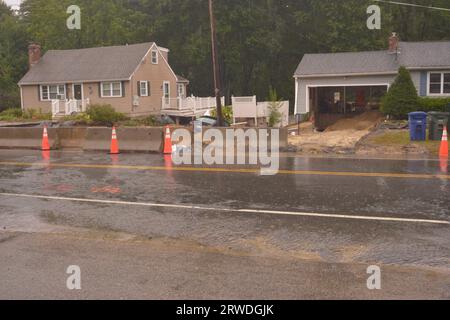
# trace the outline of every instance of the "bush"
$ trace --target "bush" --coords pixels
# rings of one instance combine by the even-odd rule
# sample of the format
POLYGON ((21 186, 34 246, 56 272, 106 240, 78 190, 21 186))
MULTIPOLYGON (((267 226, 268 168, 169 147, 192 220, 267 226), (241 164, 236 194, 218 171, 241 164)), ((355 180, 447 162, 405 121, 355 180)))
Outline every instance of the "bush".
POLYGON ((429 112, 431 111, 446 112, 450 112, 450 98, 438 98, 426 97, 423 97, 419 98, 419 111, 429 112))
POLYGON ((37 111, 36 109, 27 109, 24 111, 18 108, 10 108, 0 113, 0 120, 3 121, 10 121, 31 120, 36 121, 47 120, 51 120, 53 116, 49 113, 42 113, 42 111, 41 110, 37 111))
POLYGON ((154 116, 147 116, 149 117, 141 118, 135 118, 124 121, 120 123, 121 126, 128 127, 151 127, 159 125, 158 121, 157 120, 154 116))
POLYGON ((21 109, 17 108, 9 108, 0 113, 0 120, 3 121, 8 121, 17 120, 21 119, 23 114, 21 109))
POLYGON ((277 91, 271 87, 270 86, 269 93, 269 107, 268 105, 269 116, 268 123, 269 127, 273 127, 281 122, 282 118, 282 113, 278 110, 281 108, 282 104, 279 99, 278 96, 277 91))
POLYGON ((111 126, 120 121, 126 120, 128 118, 123 114, 115 111, 115 109, 110 105, 92 105, 87 109, 86 113, 89 117, 93 124, 98 125, 102 125, 111 126))
MULTIPOLYGON (((222 109, 223 119, 229 123, 233 123, 233 111, 232 106, 223 106, 222 109)), ((215 118, 217 118, 217 109, 213 109, 211 112, 211 116, 215 118)))
POLYGON ((42 111, 40 108, 39 110, 33 109, 27 109, 25 110, 24 110, 22 115, 22 119, 27 120, 41 121, 46 120, 52 120, 52 114, 50 113, 42 113, 42 111))
POLYGON ((64 116, 62 119, 62 121, 73 121, 78 123, 79 124, 83 124, 85 125, 90 124, 91 120, 89 116, 85 113, 78 113, 74 115, 64 116))
POLYGON ((405 67, 400 67, 398 75, 387 93, 383 98, 381 102, 381 111, 385 114, 398 118, 403 118, 407 117, 408 113, 419 110, 419 98, 415 87, 409 72, 405 67))
POLYGON ((149 126, 149 127, 153 126, 157 126, 159 124, 157 120, 154 116, 149 116, 142 119, 141 122, 143 126, 149 126))

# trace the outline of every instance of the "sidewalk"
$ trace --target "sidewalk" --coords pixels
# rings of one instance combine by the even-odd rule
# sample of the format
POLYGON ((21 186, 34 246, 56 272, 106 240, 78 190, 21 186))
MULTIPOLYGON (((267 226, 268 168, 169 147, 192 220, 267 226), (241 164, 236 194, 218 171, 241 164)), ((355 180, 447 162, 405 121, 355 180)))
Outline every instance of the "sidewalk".
POLYGON ((444 270, 415 267, 382 266, 382 290, 370 291, 366 286, 368 266, 354 263, 339 264, 291 257, 252 256, 226 249, 205 247, 187 241, 160 239, 149 240, 145 239, 126 240, 106 235, 86 238, 67 235, 14 233, 0 232, 0 271, 2 275, 0 290, 0 299, 214 299, 402 299, 450 299, 450 274, 444 270), (81 269, 81 291, 70 291, 66 287, 68 265, 78 265, 81 269))

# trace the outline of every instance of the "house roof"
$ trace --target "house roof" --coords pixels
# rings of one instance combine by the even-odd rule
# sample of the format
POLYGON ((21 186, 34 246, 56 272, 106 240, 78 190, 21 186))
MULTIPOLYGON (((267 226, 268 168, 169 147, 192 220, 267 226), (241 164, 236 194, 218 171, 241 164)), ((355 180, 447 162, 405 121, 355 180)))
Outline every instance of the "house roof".
POLYGON ((446 67, 450 67, 450 41, 443 41, 439 42, 400 42, 400 61, 401 65, 411 68, 427 68, 446 67))
POLYGON ((339 75, 364 74, 389 73, 397 73, 399 67, 404 66, 410 69, 431 68, 450 68, 450 41, 442 42, 399 42, 399 55, 390 53, 386 50, 382 51, 351 52, 343 53, 313 54, 305 54, 294 75, 300 77, 316 76, 339 75))
POLYGON ((191 82, 187 79, 179 75, 176 75, 177 79, 177 82, 184 83, 188 83, 191 82))
POLYGON ((153 42, 139 44, 120 46, 103 47, 69 50, 49 50, 40 60, 37 64, 30 69, 24 77, 20 80, 19 85, 47 83, 85 82, 92 81, 128 80, 134 72, 146 54, 154 44, 153 42))

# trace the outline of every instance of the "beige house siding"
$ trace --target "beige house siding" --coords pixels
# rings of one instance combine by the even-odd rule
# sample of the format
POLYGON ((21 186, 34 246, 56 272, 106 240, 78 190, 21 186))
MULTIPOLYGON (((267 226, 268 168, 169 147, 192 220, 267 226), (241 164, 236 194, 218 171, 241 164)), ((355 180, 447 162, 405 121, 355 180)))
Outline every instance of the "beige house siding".
POLYGON ((124 81, 124 97, 101 97, 100 92, 100 82, 83 83, 83 91, 84 99, 89 99, 91 105, 94 104, 109 104, 113 106, 116 111, 127 114, 131 115, 132 111, 132 105, 131 96, 130 85, 129 81, 124 81))
MULTIPOLYGON (((136 116, 152 114, 159 114, 161 110, 163 93, 163 83, 166 81, 170 83, 170 98, 177 98, 177 80, 175 75, 166 61, 162 52, 158 51, 158 64, 153 64, 151 60, 151 50, 137 68, 130 81, 123 81, 124 85, 124 97, 110 98, 102 98, 100 94, 100 82, 90 82, 82 83, 83 87, 83 99, 89 99, 90 104, 110 104, 119 112, 125 113, 130 116, 136 116), (138 85, 138 81, 149 81, 149 96, 145 97, 138 96, 138 85), (133 106, 133 100, 137 95, 140 106, 133 106)), ((23 109, 40 109, 46 113, 51 113, 51 101, 40 101, 40 85, 22 85, 23 109)), ((72 83, 66 83, 66 95, 68 99, 73 98, 72 87, 72 83)), ((156 48, 155 45, 152 50, 156 48)))
POLYGON ((168 65, 164 60, 163 56, 160 51, 159 54, 158 64, 153 64, 151 60, 151 53, 148 54, 142 62, 134 74, 131 82, 132 96, 138 95, 138 81, 149 81, 149 96, 145 97, 139 96, 139 106, 134 108, 134 113, 138 115, 141 114, 151 114, 160 113, 162 104, 163 90, 163 85, 164 81, 168 81, 170 84, 170 98, 177 98, 177 81, 176 77, 168 65))
POLYGON ((39 96, 40 94, 38 85, 29 85, 25 86, 22 86, 23 106, 24 109, 33 109, 40 110, 44 113, 50 113, 51 111, 51 102, 49 101, 40 101, 40 97, 39 96))

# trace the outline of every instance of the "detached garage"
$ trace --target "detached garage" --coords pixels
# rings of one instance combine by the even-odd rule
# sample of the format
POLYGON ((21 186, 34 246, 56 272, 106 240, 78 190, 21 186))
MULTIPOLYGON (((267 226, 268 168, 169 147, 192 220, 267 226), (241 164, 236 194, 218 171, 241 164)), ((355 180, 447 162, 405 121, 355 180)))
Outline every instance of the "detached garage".
POLYGON ((343 118, 349 118, 371 110, 379 109, 381 99, 397 75, 400 66, 405 66, 411 73, 414 82, 420 96, 450 96, 450 83, 445 84, 446 74, 450 76, 450 42, 399 42, 397 35, 393 34, 389 39, 389 50, 377 51, 319 54, 305 54, 294 75, 295 81, 295 113, 303 115, 307 114, 314 115, 315 127, 319 130, 323 130, 343 118), (439 93, 436 85, 437 74, 441 75, 441 80, 439 93))

